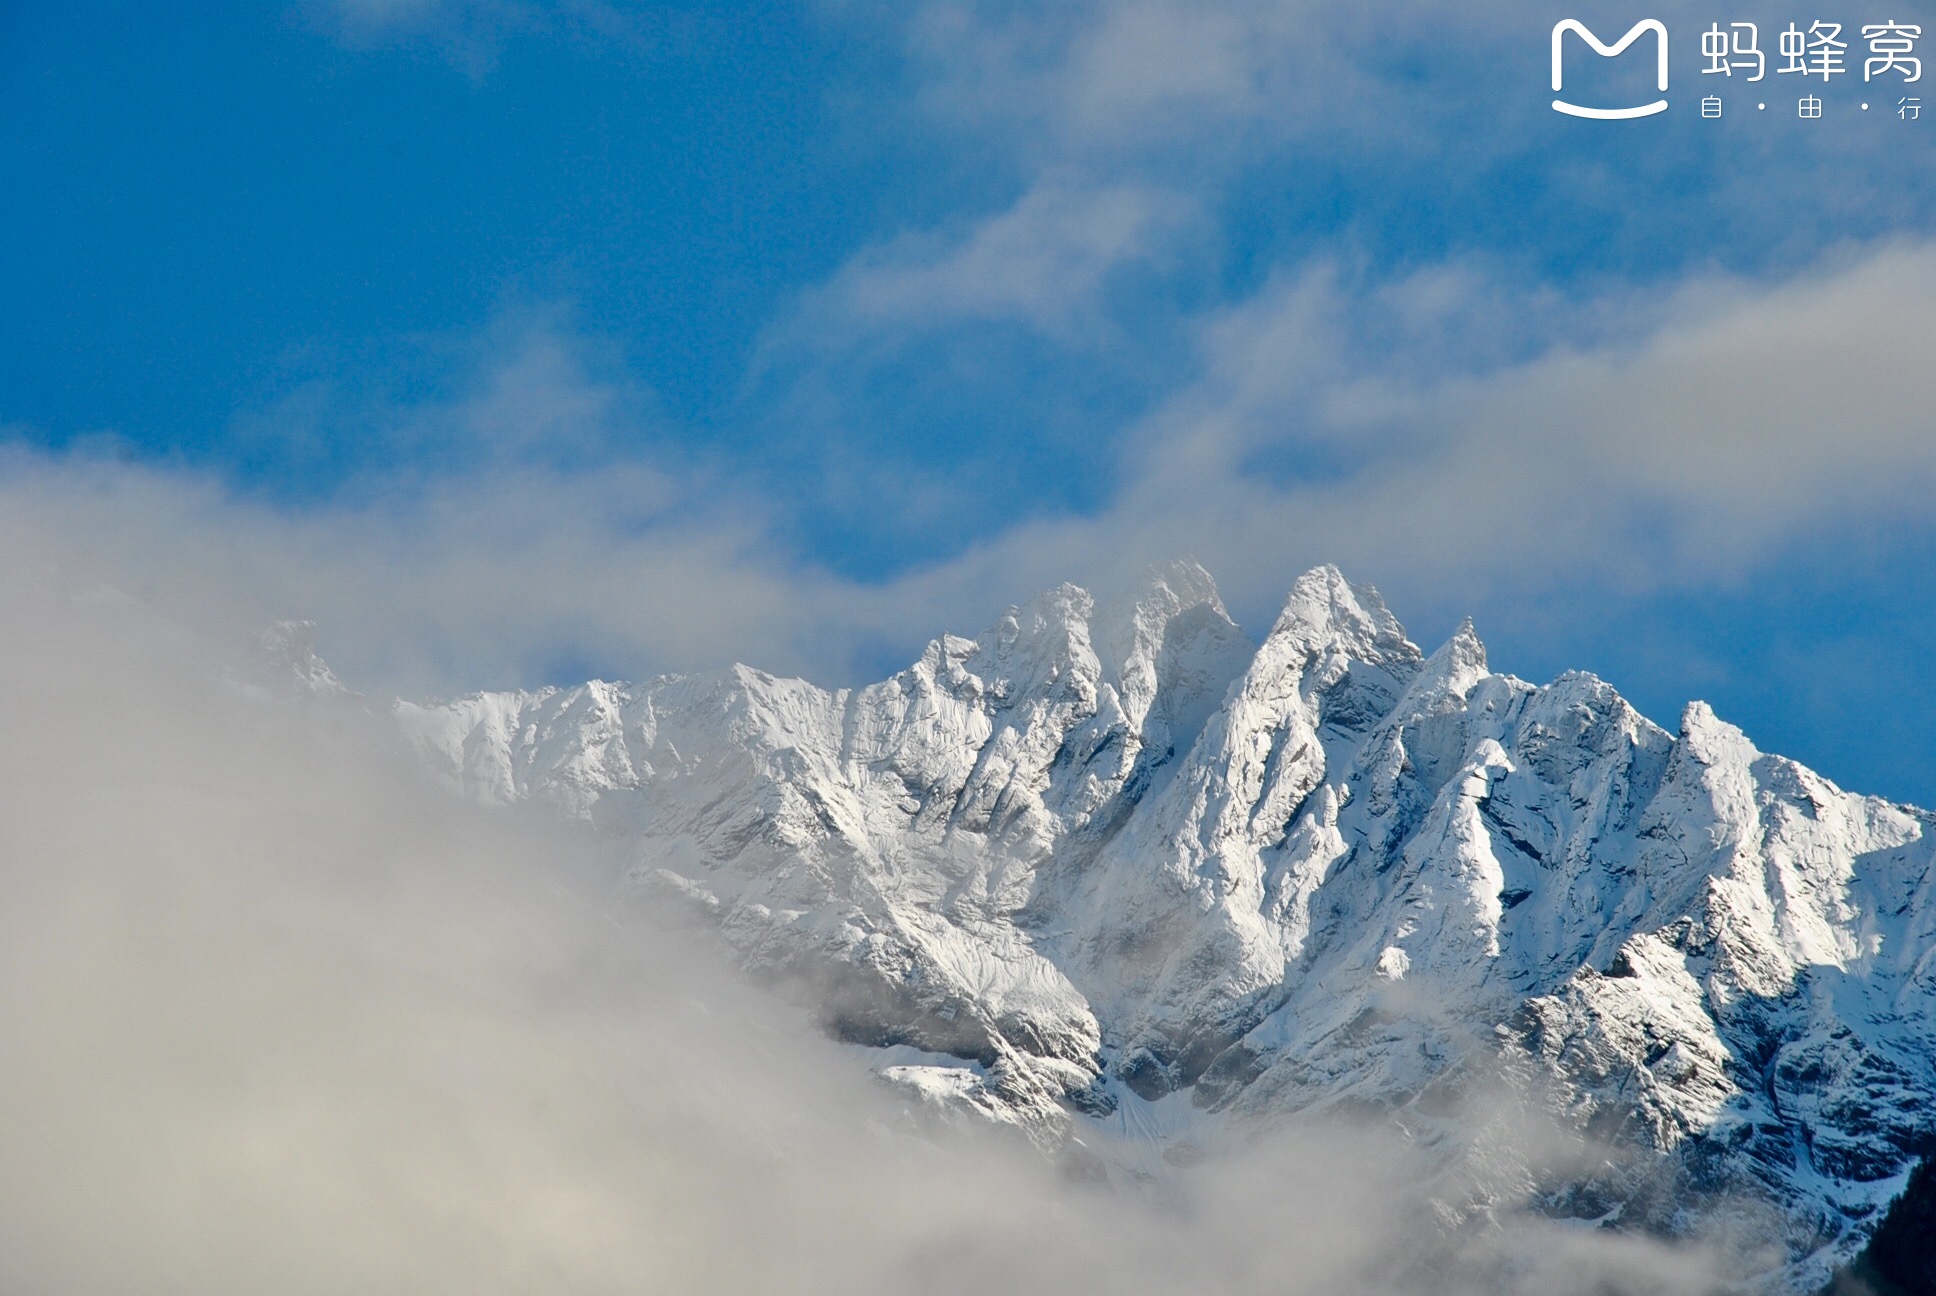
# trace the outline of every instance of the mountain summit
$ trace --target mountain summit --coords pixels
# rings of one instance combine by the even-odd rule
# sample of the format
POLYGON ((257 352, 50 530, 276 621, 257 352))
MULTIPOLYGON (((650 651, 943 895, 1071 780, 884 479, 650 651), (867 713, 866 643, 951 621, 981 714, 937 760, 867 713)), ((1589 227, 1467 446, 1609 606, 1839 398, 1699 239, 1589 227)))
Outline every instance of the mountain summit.
POLYGON ((1261 645, 1232 623, 1207 572, 1182 563, 1153 573, 1136 598, 1113 608, 1066 584, 1008 612, 977 640, 943 636, 889 681, 837 692, 751 670, 397 705, 397 718, 423 755, 472 798, 546 801, 622 841, 633 883, 675 892, 706 912, 749 969, 810 987, 832 1030, 872 1051, 881 1077, 933 1109, 1014 1125, 1045 1146, 1101 1145, 1134 1174, 1139 1154, 1181 1165, 1223 1130, 1323 1113, 1396 1122, 1448 1158, 1484 1150, 1483 1095, 1510 1092, 1596 1152, 1566 1169, 1495 1155, 1491 1182, 1564 1218, 1687 1236, 1748 1210, 1775 1220, 1784 1256, 1768 1282, 1807 1291, 1860 1248, 1936 1132, 1936 904, 1929 891, 1936 816, 1842 791, 1794 762, 1764 754, 1700 702, 1687 707, 1676 734, 1652 724, 1597 677, 1570 673, 1541 688, 1493 671, 1470 622, 1427 657, 1372 591, 1326 566, 1301 576, 1261 645))

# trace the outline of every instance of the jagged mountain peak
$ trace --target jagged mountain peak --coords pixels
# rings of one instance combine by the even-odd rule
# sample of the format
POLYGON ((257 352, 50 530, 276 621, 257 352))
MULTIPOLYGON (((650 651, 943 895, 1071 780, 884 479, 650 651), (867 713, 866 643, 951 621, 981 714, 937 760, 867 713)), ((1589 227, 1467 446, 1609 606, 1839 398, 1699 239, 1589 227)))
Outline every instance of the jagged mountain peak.
POLYGON ((630 879, 694 902, 751 967, 819 990, 831 1030, 879 1052, 881 1074, 915 1102, 1013 1125, 1047 1145, 1077 1133, 1130 1167, 1150 1142, 1337 1109, 1384 1113, 1453 1158, 1466 1146, 1452 1090, 1474 1073, 1513 1077, 1582 1139, 1609 1139, 1585 1180, 1546 1180, 1528 1166, 1500 1170, 1562 1213, 1682 1233, 1746 1198, 1784 1222, 1785 1263, 1767 1281, 1799 1292, 1852 1252, 1936 1131, 1936 819, 1842 791, 1791 761, 1768 756, 1699 702, 1667 733, 1595 676, 1570 672, 1541 687, 1495 672, 1469 620, 1427 658, 1371 588, 1322 566, 1298 578, 1268 635, 1251 644, 1200 567, 1173 563, 1120 602, 1061 585, 1011 609, 978 639, 939 637, 913 667, 875 686, 834 692, 752 671, 398 706, 397 717, 432 764, 480 799, 542 798, 614 832, 630 879))
POLYGON ((1294 584, 1266 642, 1281 641, 1309 652, 1336 650, 1363 661, 1420 660, 1419 652, 1372 585, 1352 585, 1336 566, 1326 564, 1307 571, 1294 584))
POLYGON ((354 696, 316 652, 317 623, 310 620, 280 620, 258 633, 243 669, 245 681, 281 695, 326 698, 348 698, 354 696))
POLYGON ((1066 583, 1041 593, 1024 604, 1009 608, 976 642, 976 647, 966 666, 993 687, 992 696, 1001 699, 1024 698, 1053 685, 1082 690, 1093 689, 1101 674, 1092 643, 1090 622, 1095 601, 1085 589, 1066 583))
POLYGON ((1409 707, 1441 708, 1448 704, 1462 703, 1478 683, 1490 676, 1485 646, 1479 638, 1470 618, 1465 618, 1452 636, 1421 663, 1400 704, 1400 710, 1409 707))
POLYGON ((1684 707, 1679 728, 1680 741, 1688 756, 1704 764, 1734 763, 1747 764, 1762 755, 1740 728, 1720 718, 1706 701, 1693 700, 1684 707))
POLYGON ((1231 620, 1214 577, 1195 561, 1176 560, 1149 567, 1127 607, 1131 615, 1173 616, 1192 608, 1202 608, 1227 621, 1231 620))
POLYGON ((1099 610, 1096 643, 1109 677, 1118 690, 1125 716, 1147 741, 1169 747, 1190 742, 1255 649, 1253 644, 1228 614, 1213 577, 1195 562, 1177 562, 1151 568, 1134 596, 1114 608, 1099 610))
POLYGON ((1435 652, 1434 657, 1442 655, 1458 663, 1462 669, 1475 670, 1482 676, 1487 674, 1487 651, 1477 632, 1472 618, 1468 616, 1463 618, 1454 633, 1440 649, 1435 652))

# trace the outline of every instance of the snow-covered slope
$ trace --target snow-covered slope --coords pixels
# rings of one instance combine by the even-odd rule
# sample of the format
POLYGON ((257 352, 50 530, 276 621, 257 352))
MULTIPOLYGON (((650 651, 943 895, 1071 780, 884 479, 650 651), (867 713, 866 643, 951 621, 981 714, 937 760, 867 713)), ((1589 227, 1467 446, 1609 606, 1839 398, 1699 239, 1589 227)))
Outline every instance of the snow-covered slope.
POLYGON ((1087 1130, 1143 1130, 1174 1162, 1212 1132, 1314 1111, 1400 1121, 1425 1145, 1470 1152, 1484 1140, 1474 1094, 1502 1089, 1536 1103, 1603 1152, 1562 1174, 1517 1152, 1493 1166, 1501 1191, 1532 1191, 1554 1214, 1676 1232, 1772 1206, 1788 1252, 1777 1282, 1802 1290, 1857 1248, 1936 1131, 1936 906, 1929 889, 1936 817, 1840 790, 1793 762, 1767 755, 1697 702, 1670 734, 1590 675, 1568 674, 1541 688, 1491 671, 1470 625, 1425 657, 1371 590, 1326 567, 1302 576, 1261 645, 1235 627, 1202 569, 1180 564, 1154 574, 1137 600, 1111 609, 1066 585, 1010 612, 976 641, 944 636, 896 678, 859 690, 829 691, 751 670, 397 705, 397 718, 426 757, 469 795, 491 802, 538 797, 623 839, 637 884, 671 889, 708 912, 751 969, 807 986, 834 1030, 877 1053, 882 1077, 933 1106, 1015 1124, 1046 1145, 1087 1130))

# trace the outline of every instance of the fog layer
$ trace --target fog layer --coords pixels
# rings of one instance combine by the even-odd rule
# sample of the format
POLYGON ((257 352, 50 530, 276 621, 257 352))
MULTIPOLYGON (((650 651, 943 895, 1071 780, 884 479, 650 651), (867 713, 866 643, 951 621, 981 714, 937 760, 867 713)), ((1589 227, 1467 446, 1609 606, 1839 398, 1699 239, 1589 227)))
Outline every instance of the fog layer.
POLYGON ((1146 1190, 1070 1182, 1027 1148, 921 1129, 848 1053, 808 1031, 798 1014, 737 983, 705 946, 617 899, 594 844, 549 821, 471 810, 431 789, 366 712, 271 699, 214 670, 211 646, 122 594, 18 570, 0 572, 0 889, 0 1290, 23 1292, 300 1293, 1112 1291, 1136 1292, 1695 1291, 1711 1281, 1704 1256, 1501 1214, 1456 1236, 1420 1196, 1414 1154, 1379 1132, 1308 1131, 1146 1190))

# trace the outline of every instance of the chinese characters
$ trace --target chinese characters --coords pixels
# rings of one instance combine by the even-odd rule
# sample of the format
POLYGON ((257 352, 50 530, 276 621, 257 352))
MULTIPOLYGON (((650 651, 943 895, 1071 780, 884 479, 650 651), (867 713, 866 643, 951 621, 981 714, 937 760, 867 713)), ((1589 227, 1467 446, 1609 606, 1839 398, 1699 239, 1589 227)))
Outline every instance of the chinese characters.
MULTIPOLYGON (((1904 86, 1921 80, 1922 64, 1916 51, 1923 27, 1891 20, 1861 25, 1859 31, 1867 53, 1852 53, 1844 24, 1816 19, 1805 29, 1792 20, 1776 37, 1777 75, 1799 76, 1805 86, 1810 78, 1819 77, 1824 86, 1854 70, 1853 62, 1859 58, 1864 83, 1897 76, 1904 86)), ((1767 74, 1767 57, 1760 47, 1758 24, 1744 21, 1715 22, 1702 34, 1701 53, 1706 60, 1703 75, 1742 76, 1747 83, 1761 82, 1767 74)), ((1820 95, 1804 93, 1797 101, 1797 115, 1804 119, 1821 119, 1825 113, 1820 95)), ((1906 96, 1898 102, 1898 117, 1904 121, 1919 120, 1920 100, 1906 96)), ((1702 116, 1719 118, 1722 109, 1717 95, 1702 99, 1702 116)))
POLYGON ((1920 59, 1912 56, 1916 40, 1921 36, 1921 26, 1898 24, 1892 21, 1881 24, 1864 26, 1861 34, 1869 41, 1871 56, 1864 62, 1864 80, 1869 80, 1876 74, 1894 70, 1900 72, 1906 82, 1919 81, 1922 73, 1920 59))
POLYGON ((1805 34, 1794 22, 1780 36, 1779 50, 1786 61, 1777 74, 1799 73, 1803 76, 1820 75, 1826 83, 1832 76, 1847 72, 1841 61, 1848 45, 1838 38, 1843 25, 1816 20, 1805 34))
MULTIPOLYGON (((1805 31, 1794 21, 1778 37, 1777 51, 1783 60, 1776 74, 1797 74, 1804 78, 1819 76, 1825 83, 1852 70, 1846 61, 1850 43, 1842 38, 1845 25, 1817 19, 1805 31)), ((1869 48, 1862 64, 1864 82, 1896 72, 1906 84, 1921 80, 1921 61, 1915 52, 1922 26, 1891 21, 1861 26, 1860 33, 1869 48)), ((1748 82, 1761 81, 1766 73, 1766 57, 1759 47, 1758 25, 1751 22, 1730 22, 1725 29, 1716 21, 1702 36, 1702 54, 1709 61, 1702 73, 1728 75, 1753 70, 1748 82)))
POLYGON ((1745 79, 1751 82, 1760 81, 1765 75, 1765 57, 1758 47, 1758 26, 1748 22, 1730 23, 1728 31, 1723 31, 1718 22, 1702 35, 1702 53, 1710 62, 1704 72, 1732 76, 1735 71, 1753 68, 1756 74, 1745 79))

